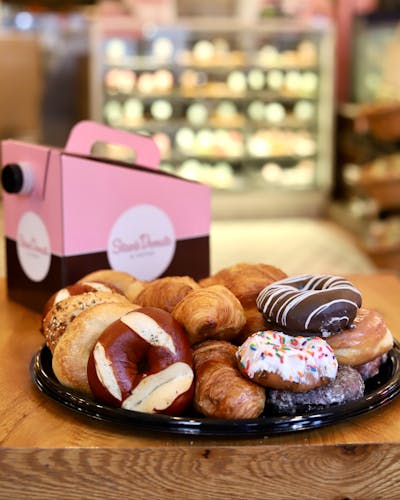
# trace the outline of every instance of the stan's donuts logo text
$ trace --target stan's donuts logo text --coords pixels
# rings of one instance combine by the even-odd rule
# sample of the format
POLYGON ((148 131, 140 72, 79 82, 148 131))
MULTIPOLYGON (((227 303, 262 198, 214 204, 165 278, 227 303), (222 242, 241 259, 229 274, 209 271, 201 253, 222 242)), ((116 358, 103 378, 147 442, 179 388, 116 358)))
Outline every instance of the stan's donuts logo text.
POLYGON ((110 266, 115 269, 127 272, 142 280, 151 280, 161 275, 168 267, 175 253, 176 239, 172 222, 166 213, 156 206, 144 204, 135 206, 122 213, 113 226, 108 241, 108 249, 107 253, 110 266))
POLYGON ((46 227, 43 221, 38 215, 33 212, 26 212, 21 218, 18 225, 17 234, 17 253, 20 264, 24 272, 32 281, 39 282, 43 280, 47 275, 50 267, 51 257, 50 241, 46 227))
POLYGON ((172 242, 170 238, 167 235, 161 239, 153 239, 151 235, 146 233, 140 235, 138 239, 132 242, 127 242, 119 238, 112 242, 112 250, 114 253, 133 252, 139 252, 156 249, 156 248, 165 247, 171 246, 172 242))

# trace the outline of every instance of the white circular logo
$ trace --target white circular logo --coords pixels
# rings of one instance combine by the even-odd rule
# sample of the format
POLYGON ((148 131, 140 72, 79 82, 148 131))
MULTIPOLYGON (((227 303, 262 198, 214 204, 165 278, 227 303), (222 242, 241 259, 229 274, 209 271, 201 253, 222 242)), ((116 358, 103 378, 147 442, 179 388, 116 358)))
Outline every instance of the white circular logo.
POLYGON ((24 272, 32 281, 39 282, 45 278, 49 271, 51 260, 50 239, 45 225, 42 219, 36 214, 32 212, 26 212, 21 218, 18 225, 17 236, 17 253, 19 261, 24 272))
POLYGON ((111 231, 108 242, 108 258, 111 268, 126 272, 141 280, 151 280, 157 278, 167 269, 174 255, 176 243, 174 228, 170 219, 166 213, 157 207, 145 204, 135 206, 122 213, 115 223, 111 231))

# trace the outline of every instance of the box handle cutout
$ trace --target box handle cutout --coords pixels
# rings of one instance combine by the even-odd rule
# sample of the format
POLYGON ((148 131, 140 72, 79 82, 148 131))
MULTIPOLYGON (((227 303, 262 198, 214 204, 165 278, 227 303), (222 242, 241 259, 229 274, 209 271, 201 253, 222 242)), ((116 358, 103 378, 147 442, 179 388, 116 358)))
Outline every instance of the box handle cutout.
POLYGON ((136 152, 127 146, 111 144, 108 142, 100 141, 96 141, 93 145, 91 149, 90 154, 97 157, 104 158, 117 161, 122 161, 133 164, 137 162, 136 152))
POLYGON ((99 143, 107 144, 116 147, 125 147, 132 151, 135 159, 134 162, 141 166, 158 169, 160 161, 160 152, 152 138, 129 132, 112 128, 106 125, 97 123, 92 121, 80 121, 71 130, 65 148, 66 152, 87 155, 91 154, 94 146, 99 143))

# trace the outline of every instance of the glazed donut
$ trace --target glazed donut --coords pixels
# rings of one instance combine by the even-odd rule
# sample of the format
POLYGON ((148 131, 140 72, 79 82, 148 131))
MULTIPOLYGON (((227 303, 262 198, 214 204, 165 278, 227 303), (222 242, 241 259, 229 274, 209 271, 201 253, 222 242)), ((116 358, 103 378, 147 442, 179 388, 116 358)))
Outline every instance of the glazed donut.
POLYGON ((266 400, 265 389, 242 375, 237 365, 236 358, 237 347, 227 341, 219 340, 209 340, 196 345, 193 352, 195 375, 195 394, 193 404, 195 409, 205 416, 213 418, 229 418, 233 419, 248 418, 256 418, 263 412, 266 400))
MULTIPOLYGON (((386 363, 388 356, 387 352, 385 354, 374 359, 366 363, 352 367, 357 370, 360 374, 364 380, 369 380, 368 379, 373 377, 379 373, 382 364, 386 363)), ((342 365, 345 366, 347 365, 342 365)))
POLYGON ((293 337, 280 332, 272 331, 261 331, 250 336, 238 349, 237 353, 238 365, 243 374, 260 385, 276 389, 285 389, 296 392, 305 392, 324 385, 337 376, 338 363, 330 346, 321 337, 293 337))
POLYGON ((110 303, 97 304, 82 311, 67 327, 64 333, 60 338, 55 347, 52 359, 52 365, 53 371, 58 381, 65 386, 88 395, 92 395, 89 384, 87 374, 87 365, 90 353, 96 341, 106 328, 112 323, 138 306, 124 304, 110 303))
POLYGON ((90 273, 81 278, 78 282, 93 281, 99 282, 117 289, 126 296, 132 303, 145 285, 142 281, 137 279, 128 273, 111 269, 101 269, 90 273))
POLYGON ((324 386, 309 391, 304 393, 298 393, 287 390, 272 390, 268 391, 269 404, 278 414, 290 415, 303 414, 307 412, 316 411, 335 405, 342 404, 359 399, 364 395, 365 385, 361 376, 354 368, 344 365, 339 365, 336 378, 324 386))
POLYGON ((183 327, 167 312, 159 308, 143 307, 126 314, 106 328, 95 344, 90 354, 87 368, 89 384, 96 399, 111 406, 148 413, 164 413, 170 415, 180 415, 192 401, 194 388, 194 378, 192 353, 183 327))
POLYGON ((45 317, 49 310, 57 303, 71 296, 80 294, 88 292, 95 292, 99 291, 108 292, 122 293, 117 288, 103 284, 98 282, 82 281, 65 287, 55 292, 48 300, 45 305, 43 309, 43 317, 45 317))
POLYGON ((84 310, 97 304, 104 303, 118 303, 132 306, 132 303, 124 296, 118 293, 98 291, 96 292, 88 292, 76 295, 72 295, 65 299, 57 303, 51 308, 43 319, 42 324, 42 332, 51 351, 53 352, 58 341, 63 334, 70 323, 84 310))
POLYGON ((264 288, 258 296, 256 301, 258 309, 263 313, 266 323, 270 329, 275 329, 291 335, 320 335, 325 337, 349 327, 353 321, 362 302, 362 296, 352 283, 341 277, 326 275, 317 275, 305 274, 280 280, 264 288))
POLYGON ((393 346, 393 337, 382 316, 376 311, 365 308, 360 308, 351 327, 343 331, 328 338, 327 341, 332 348, 339 363, 342 364, 352 366, 362 365, 378 358, 389 351, 393 346))

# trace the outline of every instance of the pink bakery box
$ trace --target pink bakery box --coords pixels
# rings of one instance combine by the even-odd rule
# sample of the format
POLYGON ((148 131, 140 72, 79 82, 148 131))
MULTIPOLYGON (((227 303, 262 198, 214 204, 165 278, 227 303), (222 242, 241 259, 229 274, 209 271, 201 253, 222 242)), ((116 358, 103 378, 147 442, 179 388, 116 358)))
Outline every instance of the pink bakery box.
POLYGON ((89 272, 107 268, 127 272, 140 279, 146 281, 169 275, 188 275, 197 280, 209 274, 210 190, 208 186, 171 175, 159 169, 160 155, 153 139, 84 120, 73 127, 64 150, 12 140, 2 141, 2 168, 4 227, 8 294, 11 299, 39 312, 52 292, 76 281, 89 272), (96 143, 118 145, 134 151, 135 164, 96 157, 90 153, 96 143))

